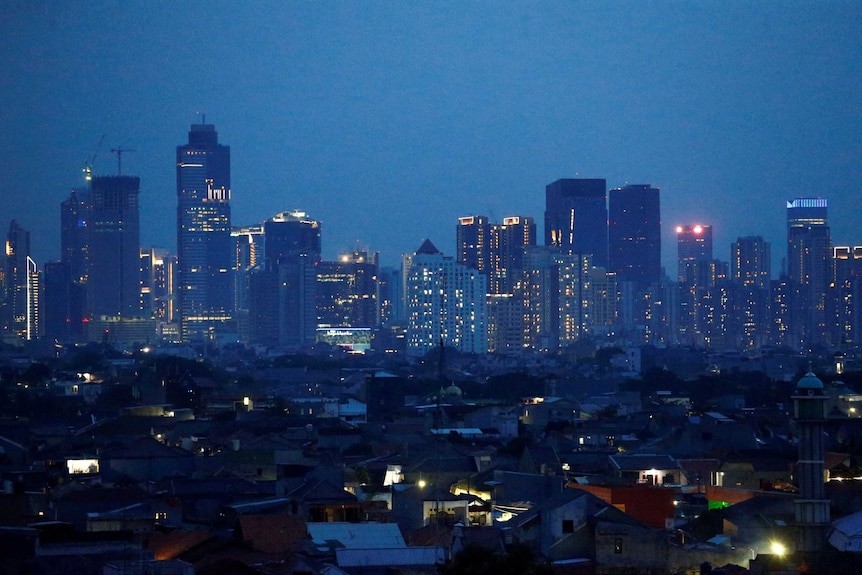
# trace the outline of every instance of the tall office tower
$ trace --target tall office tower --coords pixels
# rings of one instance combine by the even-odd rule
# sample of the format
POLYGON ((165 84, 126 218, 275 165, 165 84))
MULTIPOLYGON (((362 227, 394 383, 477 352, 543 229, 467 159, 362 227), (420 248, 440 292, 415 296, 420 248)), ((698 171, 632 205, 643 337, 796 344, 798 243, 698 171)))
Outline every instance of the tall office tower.
POLYGON ((90 235, 92 220, 93 206, 90 192, 73 190, 68 199, 63 201, 60 206, 61 218, 61 261, 68 266, 73 281, 85 286, 89 272, 90 258, 90 235))
POLYGON ((257 226, 236 227, 232 228, 231 237, 234 244, 234 261, 233 265, 234 277, 234 316, 236 320, 240 341, 250 341, 249 306, 249 278, 251 271, 264 262, 264 232, 262 224, 257 226))
POLYGON ((834 285, 834 295, 831 299, 834 303, 834 325, 835 333, 832 339, 835 343, 848 344, 856 344, 862 337, 862 246, 836 246, 833 251, 834 271, 835 276, 834 285))
POLYGON ((234 245, 234 252, 235 290, 234 295, 235 299, 234 308, 238 310, 247 310, 248 303, 247 284, 248 271, 264 262, 264 243, 265 239, 264 230, 262 225, 255 226, 237 227, 232 228, 231 235, 234 245))
POLYGON ((364 327, 372 328, 377 326, 377 282, 378 274, 377 253, 370 258, 366 251, 356 251, 340 255, 337 261, 321 261, 317 267, 317 306, 318 325, 364 327))
POLYGON ((676 227, 678 255, 679 313, 679 343, 686 345, 705 345, 704 336, 706 332, 703 303, 709 289, 714 285, 715 273, 712 255, 712 226, 696 224, 676 227))
POLYGON ((798 198, 787 203, 787 271, 791 287, 793 313, 791 319, 792 345, 797 348, 827 343, 829 333, 828 318, 828 288, 833 278, 830 228, 827 221, 827 200, 822 198, 798 198))
POLYGON ((50 340, 65 343, 70 343, 74 341, 71 333, 73 324, 72 311, 72 288, 73 284, 68 264, 61 262, 49 262, 44 264, 44 294, 42 308, 44 312, 44 336, 50 340))
POLYGON ((492 224, 485 215, 460 217, 456 231, 457 263, 478 271, 488 278, 488 294, 512 293, 514 285, 519 278, 523 260, 525 246, 535 245, 536 228, 532 217, 517 216, 505 217, 502 224, 492 224))
POLYGON ((2 303, 2 327, 4 335, 14 335, 21 339, 28 339, 28 314, 30 298, 34 295, 30 292, 30 233, 20 226, 16 220, 12 220, 7 234, 5 246, 5 299, 2 303))
POLYGON ((771 251, 769 243, 760 236, 749 236, 738 238, 731 246, 731 264, 729 337, 734 347, 742 349, 761 346, 769 343, 770 316, 771 251))
POLYGON ((188 144, 176 147, 177 176, 177 209, 178 303, 180 311, 181 338, 185 341, 213 340, 218 334, 232 331, 233 288, 230 202, 231 196, 230 173, 230 147, 218 143, 217 133, 213 124, 197 124, 191 126, 188 136, 188 144))
POLYGON ((102 316, 111 317, 140 317, 140 234, 138 197, 140 186, 140 178, 131 176, 102 176, 91 179, 92 219, 90 227, 90 270, 88 283, 88 309, 95 320, 102 316))
POLYGON ((298 211, 280 213, 264 223, 265 257, 271 265, 277 265, 282 261, 294 256, 302 254, 309 257, 314 263, 319 262, 321 257, 321 226, 319 222, 309 218, 305 212, 298 211))
POLYGON ((661 279, 661 237, 660 190, 649 185, 628 185, 622 188, 611 189, 608 193, 608 236, 609 262, 608 271, 616 273, 619 282, 635 282, 637 292, 643 291, 647 286, 658 283, 661 279))
MULTIPOLYGON (((278 345, 292 349, 314 344, 317 325, 316 296, 317 268, 321 258, 321 223, 309 218, 305 212, 281 212, 264 223, 266 269, 276 274, 278 279, 276 296, 278 325, 278 345)), ((274 296, 256 293, 249 296, 272 302, 274 296)), ((272 282, 260 281, 255 286, 267 286, 272 282)))
POLYGON ((558 248, 564 253, 587 255, 593 255, 593 265, 606 268, 608 259, 608 214, 606 198, 606 179, 560 179, 546 186, 545 233, 545 245, 558 248))
POLYGON ((417 358, 438 347, 441 338, 445 344, 465 353, 486 353, 488 349, 486 314, 486 277, 474 270, 457 263, 454 258, 444 256, 429 240, 425 241, 412 257, 412 264, 406 274, 407 344, 406 353, 417 358))
POLYGON ((155 320, 157 333, 166 339, 172 341, 179 341, 179 326, 175 323, 178 311, 176 307, 176 287, 175 280, 176 276, 177 260, 176 256, 163 249, 157 248, 142 248, 140 252, 141 290, 140 306, 143 314, 155 320))

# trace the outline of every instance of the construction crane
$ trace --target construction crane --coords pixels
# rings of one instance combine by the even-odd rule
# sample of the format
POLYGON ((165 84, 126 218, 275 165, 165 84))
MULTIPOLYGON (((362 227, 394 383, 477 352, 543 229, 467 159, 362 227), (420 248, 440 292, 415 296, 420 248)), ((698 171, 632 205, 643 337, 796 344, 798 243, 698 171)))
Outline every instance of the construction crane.
POLYGON ((106 134, 103 134, 100 139, 99 142, 90 158, 86 161, 84 166, 83 171, 85 175, 85 181, 92 181, 92 168, 94 164, 96 158, 100 150, 106 134))
POLYGON ((111 149, 111 153, 116 153, 118 160, 118 175, 122 175, 122 154, 126 152, 135 152, 135 149, 124 148, 120 146, 120 147, 111 149))

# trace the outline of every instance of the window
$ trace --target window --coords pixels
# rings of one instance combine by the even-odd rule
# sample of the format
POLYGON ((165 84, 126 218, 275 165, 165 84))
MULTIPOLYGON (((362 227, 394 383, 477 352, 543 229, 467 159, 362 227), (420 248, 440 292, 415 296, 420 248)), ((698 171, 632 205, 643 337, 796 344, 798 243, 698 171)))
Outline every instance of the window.
POLYGON ((623 546, 622 538, 615 538, 614 543, 614 553, 617 554, 622 554, 623 546))
POLYGON ((570 533, 574 533, 574 521, 567 519, 562 521, 562 533, 566 534, 570 533))

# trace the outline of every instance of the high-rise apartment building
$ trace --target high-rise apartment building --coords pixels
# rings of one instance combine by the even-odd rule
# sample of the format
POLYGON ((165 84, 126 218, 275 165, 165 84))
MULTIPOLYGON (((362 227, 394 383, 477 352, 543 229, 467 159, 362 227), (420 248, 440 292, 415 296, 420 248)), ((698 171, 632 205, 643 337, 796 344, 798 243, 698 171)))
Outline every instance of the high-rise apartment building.
POLYGON ((707 313, 710 309, 703 307, 710 288, 715 284, 717 272, 713 259, 712 227, 708 225, 695 224, 676 227, 677 238, 678 282, 680 292, 678 313, 679 343, 686 345, 704 345, 708 322, 707 313))
POLYGON ((753 286, 763 289, 768 289, 771 278, 771 248, 770 243, 765 241, 761 236, 738 237, 731 247, 731 276, 734 282, 747 286, 753 286))
POLYGON ((731 246, 731 300, 729 305, 731 330, 729 343, 733 342, 733 347, 742 348, 758 347, 769 342, 770 315, 771 255, 770 244, 760 236, 739 237, 731 246))
POLYGON ((500 294, 511 293, 523 268, 524 248, 535 244, 536 230, 533 217, 517 216, 505 217, 502 224, 490 223, 486 215, 460 217, 456 230, 457 263, 478 271, 487 277, 489 294, 500 294))
POLYGON ((465 353, 486 353, 488 349, 486 310, 486 277, 477 271, 457 263, 454 258, 445 256, 427 239, 410 259, 410 266, 406 273, 407 353, 413 356, 421 356, 437 347, 441 339, 445 344, 465 353))
POLYGON ((177 177, 177 222, 178 298, 182 339, 186 341, 213 340, 220 333, 232 333, 233 289, 233 252, 231 238, 231 220, 230 147, 220 144, 213 124, 196 124, 191 126, 188 136, 188 144, 176 147, 177 177))
POLYGON ((593 264, 599 267, 606 267, 608 258, 608 220, 606 179, 560 179, 546 186, 545 233, 545 245, 559 248, 563 253, 593 256, 593 264))
POLYGON ((800 348, 827 342, 830 330, 828 323, 828 289, 833 277, 831 236, 827 218, 827 200, 823 198, 799 198, 787 203, 787 274, 791 289, 791 303, 793 311, 790 326, 792 337, 791 345, 800 348))
POLYGON ((862 246, 835 246, 833 250, 834 274, 834 293, 831 299, 834 303, 834 335, 832 339, 837 344, 857 344, 862 336, 862 246))
POLYGON ((713 258, 713 237, 711 225, 694 224, 694 225, 676 226, 678 257, 678 281, 683 282, 690 273, 687 269, 692 263, 703 262, 710 262, 713 258))
POLYGON ((618 282, 634 282, 637 292, 645 290, 647 286, 659 283, 661 279, 661 235, 660 190, 649 185, 628 185, 622 188, 611 189, 608 193, 608 236, 609 262, 608 271, 616 273, 618 282))

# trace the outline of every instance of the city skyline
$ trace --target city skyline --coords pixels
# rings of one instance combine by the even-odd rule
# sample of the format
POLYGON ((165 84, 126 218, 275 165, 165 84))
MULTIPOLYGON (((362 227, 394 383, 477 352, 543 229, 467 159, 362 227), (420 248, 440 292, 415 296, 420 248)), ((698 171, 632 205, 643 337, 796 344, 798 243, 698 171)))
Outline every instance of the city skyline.
POLYGON ((56 205, 74 189, 85 189, 82 168, 90 162, 96 175, 115 175, 119 161, 109 150, 124 149, 123 172, 141 177, 141 243, 173 249, 175 232, 161 215, 173 202, 173 149, 189 122, 214 122, 233 151, 233 224, 248 227, 284 210, 303 209, 319 220, 326 231, 324 258, 359 249, 382 252, 382 263, 390 266, 427 236, 446 254, 455 254, 451 225, 458 217, 480 212, 496 220, 515 213, 542 219, 543 186, 560 178, 604 178, 610 188, 647 183, 662 190, 664 266, 672 273, 674 225, 701 222, 714 226, 716 254, 724 260, 734 239, 758 234, 773 245, 773 272, 780 270, 784 239, 783 203, 796 197, 830 198, 832 238, 839 246, 858 243, 851 215, 862 202, 859 130, 860 6, 850 3, 761 5, 739 4, 554 4, 501 11, 488 4, 399 7, 372 1, 359 10, 345 4, 214 6, 205 11, 174 10, 167 6, 131 2, 118 6, 11 6, 0 24, 7 45, 0 62, 9 71, 0 82, 0 94, 8 104, 0 122, 4 169, 0 177, 0 204, 5 222, 15 218, 32 233, 34 258, 41 264, 60 259, 56 205))

